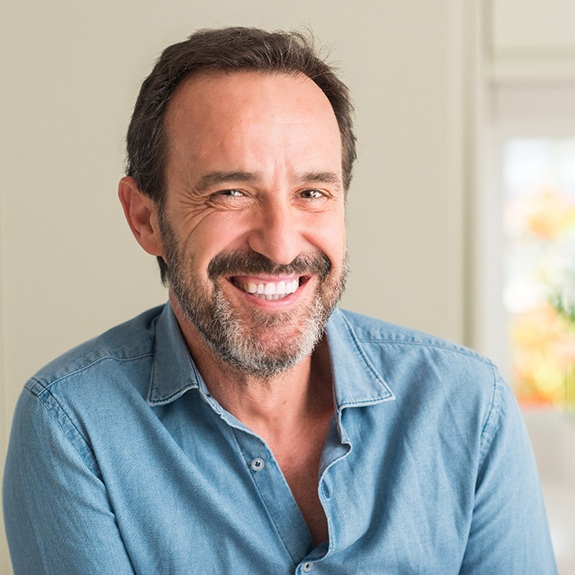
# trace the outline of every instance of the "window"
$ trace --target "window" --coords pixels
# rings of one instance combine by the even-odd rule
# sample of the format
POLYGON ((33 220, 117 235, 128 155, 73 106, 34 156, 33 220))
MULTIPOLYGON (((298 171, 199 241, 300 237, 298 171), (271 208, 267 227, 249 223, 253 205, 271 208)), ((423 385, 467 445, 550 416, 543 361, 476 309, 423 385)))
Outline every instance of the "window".
POLYGON ((562 408, 575 407, 575 133, 572 138, 554 137, 510 137, 503 143, 502 174, 504 197, 502 220, 505 239, 503 301, 507 322, 512 381, 519 400, 525 404, 550 405, 562 408))
POLYGON ((478 349, 494 359, 513 386, 523 406, 550 406, 563 410, 575 411, 575 88, 563 86, 499 86, 492 89, 491 98, 489 146, 489 181, 485 187, 488 192, 480 199, 478 228, 483 248, 479 253, 476 313, 476 342, 478 349))

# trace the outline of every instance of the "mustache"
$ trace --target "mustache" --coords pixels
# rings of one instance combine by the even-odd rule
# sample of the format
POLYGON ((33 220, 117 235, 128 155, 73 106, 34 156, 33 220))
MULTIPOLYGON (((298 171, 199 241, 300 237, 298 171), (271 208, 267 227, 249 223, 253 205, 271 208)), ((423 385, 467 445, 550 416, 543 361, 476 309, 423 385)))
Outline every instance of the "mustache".
POLYGON ((325 253, 303 253, 299 255, 287 265, 275 263, 265 256, 256 252, 232 251, 219 253, 211 260, 208 266, 208 276, 212 281, 223 275, 255 275, 259 274, 282 275, 316 275, 324 280, 329 274, 333 265, 325 253))

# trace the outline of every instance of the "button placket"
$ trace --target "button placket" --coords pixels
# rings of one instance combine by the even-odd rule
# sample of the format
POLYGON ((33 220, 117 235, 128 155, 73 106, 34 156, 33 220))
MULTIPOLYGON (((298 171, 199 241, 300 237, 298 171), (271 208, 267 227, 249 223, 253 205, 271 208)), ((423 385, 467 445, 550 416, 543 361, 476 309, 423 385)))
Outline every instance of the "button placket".
POLYGON ((285 548, 292 561, 305 556, 309 549, 309 532, 299 509, 273 455, 264 441, 253 433, 236 428, 233 431, 243 458, 244 469, 251 477, 254 487, 258 492, 269 516, 280 537, 281 543, 285 548))

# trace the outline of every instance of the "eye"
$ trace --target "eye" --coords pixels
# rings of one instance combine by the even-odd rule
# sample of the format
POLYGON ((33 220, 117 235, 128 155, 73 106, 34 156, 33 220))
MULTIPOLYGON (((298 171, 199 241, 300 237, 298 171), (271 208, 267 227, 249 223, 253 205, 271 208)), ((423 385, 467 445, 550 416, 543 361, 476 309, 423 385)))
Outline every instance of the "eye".
POLYGON ((215 195, 225 196, 232 197, 241 197, 244 195, 240 190, 234 189, 231 189, 227 190, 222 190, 216 193, 215 195))
POLYGON ((316 189, 307 189, 300 192, 300 196, 306 199, 316 200, 321 199, 325 197, 325 194, 320 191, 316 189))
POLYGON ((229 202, 233 200, 245 198, 246 194, 238 189, 232 188, 230 189, 218 190, 214 192, 209 195, 209 201, 216 203, 225 203, 229 202))
POLYGON ((234 188, 223 189, 212 192, 207 199, 208 204, 218 209, 242 209, 251 203, 252 199, 249 193, 243 190, 234 188))

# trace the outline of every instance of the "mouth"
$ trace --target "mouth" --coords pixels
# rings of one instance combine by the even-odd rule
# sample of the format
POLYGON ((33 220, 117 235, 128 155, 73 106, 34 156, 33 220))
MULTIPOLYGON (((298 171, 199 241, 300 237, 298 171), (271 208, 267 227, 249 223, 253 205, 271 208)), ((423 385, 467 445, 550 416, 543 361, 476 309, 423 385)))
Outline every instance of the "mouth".
POLYGON ((237 288, 261 300, 279 300, 284 299, 296 292, 298 288, 309 280, 309 277, 304 276, 292 278, 272 279, 264 279, 255 277, 235 276, 228 279, 237 288))

